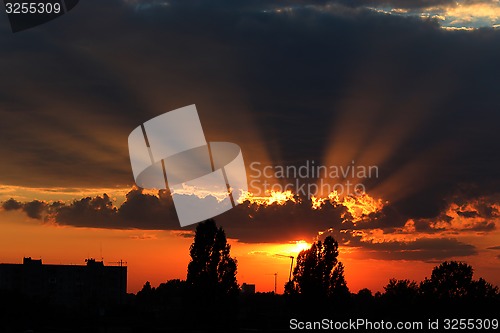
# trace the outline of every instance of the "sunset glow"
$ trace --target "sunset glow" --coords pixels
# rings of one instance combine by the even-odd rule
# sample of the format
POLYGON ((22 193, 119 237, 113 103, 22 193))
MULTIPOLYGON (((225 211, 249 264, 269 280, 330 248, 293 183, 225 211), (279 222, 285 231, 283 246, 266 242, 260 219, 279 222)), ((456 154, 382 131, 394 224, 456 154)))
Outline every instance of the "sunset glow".
MULTIPOLYGON (((221 272, 231 272, 231 293, 236 294, 236 283, 255 285, 255 292, 284 294, 284 286, 292 277, 299 253, 320 242, 339 245, 335 263, 343 262, 347 289, 353 294, 365 288, 382 293, 391 278, 421 281, 431 275, 433 267, 447 261, 465 262, 474 267, 474 276, 500 287, 500 122, 498 80, 500 76, 500 0, 409 1, 405 0, 377 1, 297 1, 83 0, 68 13, 22 31, 12 31, 15 15, 0 15, 0 263, 22 263, 25 256, 48 264, 82 265, 91 257, 109 266, 127 262, 127 292, 138 293, 148 281, 153 288, 172 279, 186 281, 191 258, 218 258, 216 249, 224 251, 226 265, 209 264, 221 272), (209 240, 198 257, 192 247, 197 231, 210 223, 209 240), (187 107, 192 117, 160 117, 187 107), (215 149, 222 143, 233 143, 228 149, 215 149), (133 132, 139 138, 128 141, 133 132)), ((270 319, 283 296, 260 295, 278 300, 262 310, 270 319)), ((242 306, 250 320, 255 313, 242 306)), ((335 295, 331 290, 317 289, 326 295, 335 295)))
POLYGON ((311 244, 310 244, 303 240, 299 240, 301 241, 296 241, 295 244, 292 244, 293 246, 290 252, 294 253, 298 253, 297 254, 304 250, 306 250, 310 248, 311 244))
MULTIPOLYGON (((382 199, 375 199, 366 193, 354 196, 345 196, 341 198, 336 191, 330 193, 325 197, 321 197, 311 196, 311 209, 316 210, 320 209, 327 201, 334 206, 340 205, 344 206, 354 219, 356 221, 361 220, 365 216, 380 211, 384 206, 382 199)), ((247 191, 239 200, 240 203, 248 202, 250 204, 254 204, 258 206, 283 205, 288 202, 299 203, 301 199, 290 190, 285 191, 286 192, 272 191, 268 192, 269 196, 255 196, 247 191)))
POLYGON ((245 192, 244 194, 239 197, 239 203, 243 203, 247 201, 251 204, 255 204, 258 206, 269 206, 274 204, 279 205, 283 205, 288 202, 296 203, 298 199, 296 197, 291 190, 288 190, 283 192, 279 191, 268 191, 266 196, 256 196, 249 192, 245 192))

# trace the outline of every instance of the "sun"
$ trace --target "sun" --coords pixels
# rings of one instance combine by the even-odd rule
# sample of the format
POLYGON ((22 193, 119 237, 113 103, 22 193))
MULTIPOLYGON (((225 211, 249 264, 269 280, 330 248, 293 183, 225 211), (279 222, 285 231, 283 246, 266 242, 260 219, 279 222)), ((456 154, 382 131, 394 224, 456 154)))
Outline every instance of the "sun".
POLYGON ((270 252, 281 257, 289 257, 291 256, 296 257, 302 250, 306 250, 310 248, 311 244, 303 240, 299 240, 295 241, 291 241, 287 243, 273 246, 270 252))
POLYGON ((310 244, 303 240, 299 240, 301 241, 296 241, 294 245, 293 243, 292 250, 292 252, 297 253, 297 254, 304 250, 306 250, 310 248, 310 244))

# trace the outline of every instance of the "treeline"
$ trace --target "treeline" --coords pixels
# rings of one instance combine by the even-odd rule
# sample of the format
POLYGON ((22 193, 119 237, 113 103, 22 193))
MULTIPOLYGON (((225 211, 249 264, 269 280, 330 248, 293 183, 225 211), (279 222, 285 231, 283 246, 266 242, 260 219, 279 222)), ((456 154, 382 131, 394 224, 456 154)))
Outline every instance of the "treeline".
POLYGON ((433 269, 429 277, 421 282, 391 279, 381 292, 373 293, 365 288, 356 293, 350 293, 344 277, 344 265, 338 261, 338 244, 332 237, 313 243, 310 249, 301 252, 298 256, 292 279, 285 284, 285 295, 277 295, 270 293, 242 294, 236 282, 237 261, 230 257, 230 247, 227 243, 224 231, 216 226, 212 219, 198 225, 193 243, 190 248, 191 260, 186 281, 171 280, 154 288, 147 282, 142 290, 137 293, 133 303, 138 314, 146 316, 145 322, 170 325, 177 328, 189 326, 198 329, 213 329, 235 331, 242 328, 264 330, 287 328, 291 317, 305 320, 371 318, 375 320, 390 320, 413 319, 424 320, 436 318, 496 318, 500 312, 500 290, 483 279, 473 279, 473 267, 463 262, 444 262, 433 269))

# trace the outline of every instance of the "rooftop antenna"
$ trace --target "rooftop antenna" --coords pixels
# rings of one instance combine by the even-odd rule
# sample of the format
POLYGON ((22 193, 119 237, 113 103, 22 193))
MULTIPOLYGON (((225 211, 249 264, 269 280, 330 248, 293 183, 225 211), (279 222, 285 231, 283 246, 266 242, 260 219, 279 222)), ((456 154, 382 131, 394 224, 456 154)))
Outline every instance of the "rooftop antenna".
POLYGON ((115 264, 121 267, 126 266, 127 264, 127 262, 120 259, 120 261, 112 262, 107 262, 110 264, 115 264))

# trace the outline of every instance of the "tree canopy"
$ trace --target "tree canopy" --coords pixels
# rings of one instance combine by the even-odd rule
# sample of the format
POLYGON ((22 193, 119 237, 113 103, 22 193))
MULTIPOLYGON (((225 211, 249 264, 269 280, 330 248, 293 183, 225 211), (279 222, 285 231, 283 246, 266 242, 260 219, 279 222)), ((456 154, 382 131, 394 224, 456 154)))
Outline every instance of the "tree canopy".
POLYGON ((492 285, 481 278, 478 280, 473 280, 473 267, 465 263, 453 261, 448 262, 446 261, 433 269, 430 278, 426 278, 421 284, 420 289, 421 293, 427 296, 444 300, 462 299, 471 298, 485 298, 496 297, 498 294, 498 288, 492 285))
POLYGON ((298 256, 296 266, 293 272, 293 280, 285 285, 285 292, 289 294, 297 293, 305 296, 316 297, 332 297, 349 294, 347 286, 344 277, 344 267, 342 263, 338 262, 338 244, 331 236, 327 236, 323 242, 320 240, 312 244, 310 249, 301 251, 298 256))
POLYGON ((200 297, 205 296, 208 298, 220 299, 225 297, 237 294, 239 290, 236 277, 237 267, 237 261, 230 256, 230 246, 227 242, 226 236, 224 231, 221 227, 217 228, 214 220, 210 219, 197 225, 194 240, 190 248, 190 252, 191 260, 188 266, 187 279, 187 285, 194 293, 200 297))

